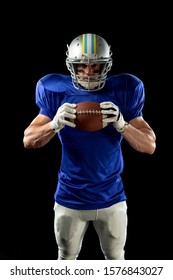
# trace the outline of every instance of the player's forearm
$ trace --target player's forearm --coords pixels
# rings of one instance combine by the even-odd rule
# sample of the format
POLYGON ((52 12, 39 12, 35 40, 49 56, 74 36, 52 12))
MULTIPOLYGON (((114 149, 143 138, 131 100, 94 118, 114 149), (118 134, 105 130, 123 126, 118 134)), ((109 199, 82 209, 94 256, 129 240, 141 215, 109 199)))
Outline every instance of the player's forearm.
POLYGON ((125 131, 122 134, 124 138, 130 145, 133 148, 137 151, 144 153, 151 154, 153 154, 156 148, 156 137, 153 131, 149 128, 145 128, 137 129, 131 125, 130 124, 125 127, 125 131))
POLYGON ((23 139, 24 147, 28 149, 33 148, 40 148, 47 144, 55 135, 55 133, 51 130, 50 125, 50 123, 47 123, 41 126, 35 124, 31 124, 24 132, 24 137, 23 139))

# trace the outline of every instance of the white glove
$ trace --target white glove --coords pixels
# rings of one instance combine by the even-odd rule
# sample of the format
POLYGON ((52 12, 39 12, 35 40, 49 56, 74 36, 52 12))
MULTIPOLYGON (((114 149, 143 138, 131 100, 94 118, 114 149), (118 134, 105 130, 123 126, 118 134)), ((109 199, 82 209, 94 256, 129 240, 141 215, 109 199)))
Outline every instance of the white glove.
POLYGON ((117 131, 121 133, 124 131, 125 125, 127 125, 127 122, 125 122, 123 116, 120 111, 118 107, 113 103, 109 101, 104 102, 100 103, 100 107, 104 110, 101 110, 102 116, 103 114, 103 119, 102 121, 107 124, 112 123, 112 124, 117 131))
POLYGON ((65 125, 72 127, 75 127, 74 120, 76 117, 76 110, 74 109, 76 106, 76 104, 66 103, 63 104, 63 105, 59 107, 56 114, 53 119, 50 123, 50 126, 53 131, 56 132, 60 131, 65 125))

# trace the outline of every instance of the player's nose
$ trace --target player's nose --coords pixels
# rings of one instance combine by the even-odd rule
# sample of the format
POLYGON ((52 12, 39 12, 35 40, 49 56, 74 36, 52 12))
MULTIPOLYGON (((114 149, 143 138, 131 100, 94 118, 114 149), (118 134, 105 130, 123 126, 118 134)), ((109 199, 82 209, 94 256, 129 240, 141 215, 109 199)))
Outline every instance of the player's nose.
POLYGON ((87 68, 86 66, 85 71, 86 75, 92 75, 90 74, 94 71, 93 70, 91 65, 87 65, 87 68))

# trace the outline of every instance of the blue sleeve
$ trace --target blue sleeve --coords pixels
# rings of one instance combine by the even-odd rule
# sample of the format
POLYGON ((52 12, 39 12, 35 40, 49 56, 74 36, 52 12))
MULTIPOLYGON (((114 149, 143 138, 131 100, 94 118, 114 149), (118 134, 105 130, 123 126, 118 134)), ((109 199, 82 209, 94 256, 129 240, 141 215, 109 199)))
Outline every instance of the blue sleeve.
POLYGON ((45 81, 40 79, 37 83, 36 86, 36 93, 35 91, 36 99, 36 103, 40 109, 39 113, 45 115, 51 119, 53 119, 53 118, 56 113, 60 103, 60 100, 56 91, 52 91, 49 87, 45 85, 45 81))
POLYGON ((143 116, 143 112, 142 111, 144 106, 145 96, 144 84, 143 83, 141 80, 134 76, 127 75, 124 98, 123 102, 124 106, 122 106, 122 112, 124 117, 127 121, 131 121, 130 120, 140 116, 143 116))

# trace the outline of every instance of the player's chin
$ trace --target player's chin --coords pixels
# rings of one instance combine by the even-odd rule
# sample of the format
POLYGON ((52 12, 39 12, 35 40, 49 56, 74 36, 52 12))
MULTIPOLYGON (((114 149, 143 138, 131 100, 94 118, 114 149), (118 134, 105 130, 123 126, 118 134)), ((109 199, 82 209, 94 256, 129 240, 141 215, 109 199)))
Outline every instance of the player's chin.
POLYGON ((98 88, 99 84, 99 82, 97 81, 87 81, 83 80, 78 83, 83 87, 87 89, 92 89, 90 90, 98 88))

